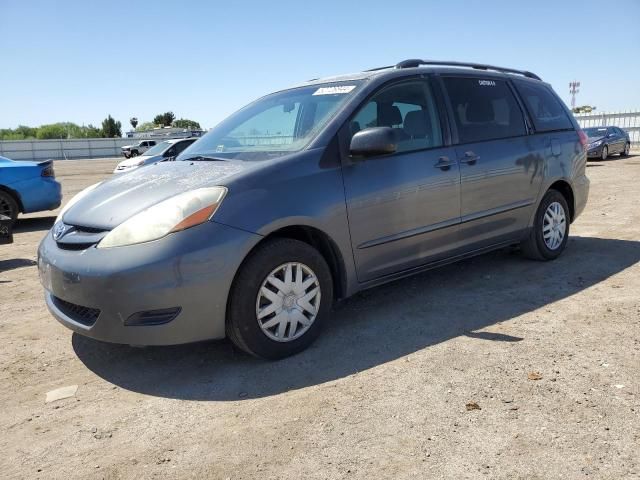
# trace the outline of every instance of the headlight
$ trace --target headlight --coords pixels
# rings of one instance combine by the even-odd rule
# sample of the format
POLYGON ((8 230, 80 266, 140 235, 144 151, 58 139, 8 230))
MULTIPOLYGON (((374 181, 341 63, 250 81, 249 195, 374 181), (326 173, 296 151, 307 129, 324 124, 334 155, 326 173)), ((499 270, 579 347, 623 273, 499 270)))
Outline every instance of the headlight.
POLYGON ((63 216, 68 210, 71 207, 90 192, 98 186, 101 182, 92 185, 88 187, 81 191, 73 197, 72 197, 70 201, 66 203, 59 213, 54 223, 54 224, 61 220, 63 216))
POLYGON ((198 189, 174 196, 148 208, 130 218, 118 226, 105 236, 97 247, 105 248, 129 245, 155 240, 163 237, 170 233, 186 229, 204 223, 212 217, 218 208, 227 192, 226 187, 211 187, 198 189))
POLYGON ((601 139, 590 144, 590 148, 594 148, 600 146, 603 142, 601 139))

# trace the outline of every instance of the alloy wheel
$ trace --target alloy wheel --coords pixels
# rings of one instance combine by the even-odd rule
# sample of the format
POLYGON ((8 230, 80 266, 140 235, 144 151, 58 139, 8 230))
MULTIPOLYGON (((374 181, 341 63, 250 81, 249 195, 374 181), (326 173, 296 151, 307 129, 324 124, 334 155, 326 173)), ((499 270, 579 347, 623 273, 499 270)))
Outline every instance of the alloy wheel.
POLYGON ((301 337, 312 325, 319 311, 321 296, 320 283, 315 273, 306 265, 296 262, 289 262, 279 266, 270 273, 262 283, 257 296, 256 305, 256 317, 259 325, 266 337, 279 342, 289 342, 301 337))
POLYGON ((564 239, 566 231, 566 215, 564 209, 561 204, 557 202, 552 202, 547 208, 544 215, 543 224, 543 238, 546 245, 550 250, 555 250, 560 247, 564 239))

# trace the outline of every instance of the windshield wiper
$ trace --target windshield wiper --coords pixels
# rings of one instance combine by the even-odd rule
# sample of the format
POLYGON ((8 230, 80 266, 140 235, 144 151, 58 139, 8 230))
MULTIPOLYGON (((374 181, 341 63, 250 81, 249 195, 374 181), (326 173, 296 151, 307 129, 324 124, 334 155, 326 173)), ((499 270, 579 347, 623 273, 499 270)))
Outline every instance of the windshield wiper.
POLYGON ((199 155, 195 155, 195 156, 182 159, 180 160, 185 161, 229 161, 229 159, 218 157, 199 155))

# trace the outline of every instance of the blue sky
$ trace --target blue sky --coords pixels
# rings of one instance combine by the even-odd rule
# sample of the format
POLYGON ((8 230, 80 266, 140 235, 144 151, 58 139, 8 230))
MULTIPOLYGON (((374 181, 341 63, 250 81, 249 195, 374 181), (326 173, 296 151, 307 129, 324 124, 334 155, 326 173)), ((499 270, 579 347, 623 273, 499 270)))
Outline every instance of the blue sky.
POLYGON ((109 113, 128 127, 128 119, 133 116, 148 122, 155 114, 171 110, 179 117, 192 118, 208 128, 256 97, 316 77, 357 71, 415 57, 482 62, 531 70, 553 85, 568 104, 568 83, 575 78, 583 83, 577 103, 596 105, 599 110, 640 109, 640 0, 560 1, 433 1, 427 0, 347 2, 343 1, 185 1, 56 1, 0 0, 0 128, 68 121, 98 125, 109 113))

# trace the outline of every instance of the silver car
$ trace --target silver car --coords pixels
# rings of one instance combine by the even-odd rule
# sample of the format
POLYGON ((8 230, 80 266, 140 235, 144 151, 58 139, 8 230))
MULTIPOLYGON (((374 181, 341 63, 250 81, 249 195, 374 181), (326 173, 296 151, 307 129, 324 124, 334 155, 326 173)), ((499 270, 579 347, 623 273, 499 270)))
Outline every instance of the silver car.
POLYGON ((119 163, 115 168, 113 173, 124 173, 143 166, 174 159, 185 149, 197 140, 196 138, 189 138, 185 139, 174 139, 163 141, 150 148, 143 155, 136 157, 132 157, 119 163))
POLYGON ((557 259, 567 245, 570 225, 585 208, 590 183, 585 174, 587 137, 552 88, 533 73, 487 65, 411 60, 352 75, 316 80, 263 97, 228 118, 170 162, 116 176, 86 189, 68 202, 38 249, 38 263, 48 308, 59 321, 77 333, 103 341, 141 345, 167 345, 227 337, 250 354, 274 360, 303 350, 318 336, 335 300, 383 283, 505 246, 519 245, 526 256, 541 261, 557 259))

